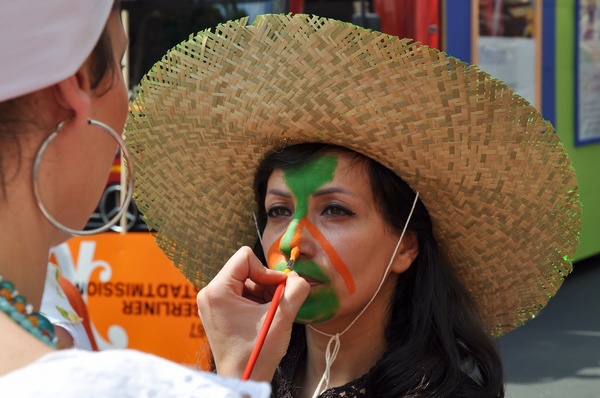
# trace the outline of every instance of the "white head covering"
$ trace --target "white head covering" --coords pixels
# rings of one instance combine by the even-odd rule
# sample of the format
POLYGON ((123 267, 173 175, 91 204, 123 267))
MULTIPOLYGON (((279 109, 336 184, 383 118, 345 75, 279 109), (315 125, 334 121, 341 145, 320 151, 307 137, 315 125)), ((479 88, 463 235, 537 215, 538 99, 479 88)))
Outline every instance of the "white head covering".
POLYGON ((20 96, 52 85, 74 74, 81 66, 92 51, 102 32, 113 4, 114 0, 3 0, 0 6, 0 102, 20 96))

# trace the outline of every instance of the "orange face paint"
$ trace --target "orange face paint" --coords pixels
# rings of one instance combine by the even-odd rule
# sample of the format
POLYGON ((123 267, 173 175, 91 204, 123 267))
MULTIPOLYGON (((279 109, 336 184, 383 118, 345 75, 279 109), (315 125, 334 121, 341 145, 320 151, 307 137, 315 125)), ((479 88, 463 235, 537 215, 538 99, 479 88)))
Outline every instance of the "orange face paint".
POLYGON ((349 293, 355 293, 356 287, 353 278, 349 270, 335 249, 314 224, 305 218, 301 220, 301 226, 307 229, 310 234, 317 240, 328 256, 332 264, 336 270, 342 277, 345 283, 349 293))

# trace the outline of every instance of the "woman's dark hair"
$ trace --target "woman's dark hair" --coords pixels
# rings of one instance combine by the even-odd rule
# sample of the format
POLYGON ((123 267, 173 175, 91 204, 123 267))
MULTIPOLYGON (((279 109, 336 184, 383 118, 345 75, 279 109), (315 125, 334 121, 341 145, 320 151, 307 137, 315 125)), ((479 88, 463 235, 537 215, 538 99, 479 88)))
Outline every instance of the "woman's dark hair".
MULTIPOLYGON (((390 308, 390 316, 386 328, 387 350, 370 371, 366 381, 367 397, 504 397, 502 362, 494 342, 486 334, 474 302, 445 259, 433 235, 431 219, 422 202, 418 200, 407 229, 416 234, 420 252, 409 269, 399 276, 390 308)), ((399 234, 402 230, 415 197, 414 191, 393 172, 376 161, 342 147, 315 143, 295 145, 270 154, 261 162, 255 175, 254 188, 259 230, 264 231, 267 218, 264 204, 268 180, 274 169, 297 167, 324 153, 344 153, 354 155, 356 162, 366 164, 375 201, 387 224, 399 234)), ((262 247, 257 243, 254 250, 264 263, 262 247)))
MULTIPOLYGON (((110 34, 107 27, 105 27, 99 39, 90 56, 90 64, 89 69, 92 77, 91 82, 91 86, 94 90, 98 89, 101 83, 106 83, 106 91, 112 87, 114 77, 117 72, 119 72, 114 57, 110 34), (104 82, 105 78, 110 79, 104 82)), ((113 4, 112 12, 119 11, 121 0, 116 0, 113 4)), ((97 93, 100 96, 105 93, 104 89, 103 92, 97 93)))
MULTIPOLYGON (((6 175, 4 163, 7 156, 16 156, 17 172, 21 163, 21 150, 19 138, 19 133, 22 129, 21 124, 36 124, 36 120, 30 120, 29 116, 25 114, 24 109, 30 108, 27 103, 29 95, 24 96, 9 100, 0 103, 0 183, 1 197, 6 197, 6 183, 9 179, 6 175)), ((102 95, 112 87, 114 76, 118 72, 114 57, 110 34, 106 25, 89 57, 89 69, 91 77, 91 89, 98 90, 102 85, 102 90, 97 92, 98 97, 102 95)), ((112 12, 120 10, 121 0, 115 0, 112 7, 112 12)), ((42 129, 47 126, 37 126, 42 129)))

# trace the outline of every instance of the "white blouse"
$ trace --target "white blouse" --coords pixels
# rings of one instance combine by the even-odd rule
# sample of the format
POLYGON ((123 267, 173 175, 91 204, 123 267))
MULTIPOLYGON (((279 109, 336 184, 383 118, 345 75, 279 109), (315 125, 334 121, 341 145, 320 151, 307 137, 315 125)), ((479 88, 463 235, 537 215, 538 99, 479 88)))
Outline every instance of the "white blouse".
POLYGON ((239 398, 268 398, 270 394, 270 385, 265 382, 255 382, 226 378, 210 373, 197 371, 156 356, 133 350, 110 350, 95 352, 73 349, 51 352, 27 366, 0 377, 0 390, 3 396, 20 397, 59 397, 64 398, 99 397, 182 397, 239 398))

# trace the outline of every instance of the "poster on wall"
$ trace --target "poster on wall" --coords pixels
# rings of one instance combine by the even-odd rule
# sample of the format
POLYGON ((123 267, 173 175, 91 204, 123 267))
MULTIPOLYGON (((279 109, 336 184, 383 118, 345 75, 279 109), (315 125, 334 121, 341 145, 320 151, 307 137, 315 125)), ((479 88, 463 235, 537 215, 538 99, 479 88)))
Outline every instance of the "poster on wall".
POLYGON ((196 299, 198 289, 187 280, 180 271, 176 269, 154 241, 154 237, 150 233, 140 232, 121 234, 108 232, 89 237, 74 237, 67 242, 53 248, 51 252, 50 261, 58 266, 62 272, 80 291, 89 313, 93 335, 100 350, 129 348, 151 353, 188 366, 206 368, 208 361, 203 328, 198 317, 196 299))
POLYGON ((576 72, 577 83, 576 88, 576 145, 582 145, 600 142, 600 0, 578 0, 577 15, 577 44, 576 49, 577 53, 576 60, 577 65, 576 72))
POLYGON ((540 84, 541 80, 540 65, 541 48, 540 37, 541 9, 538 0, 472 0, 473 32, 478 32, 473 35, 472 61, 484 71, 504 82, 538 109, 541 109, 541 95, 540 84))

